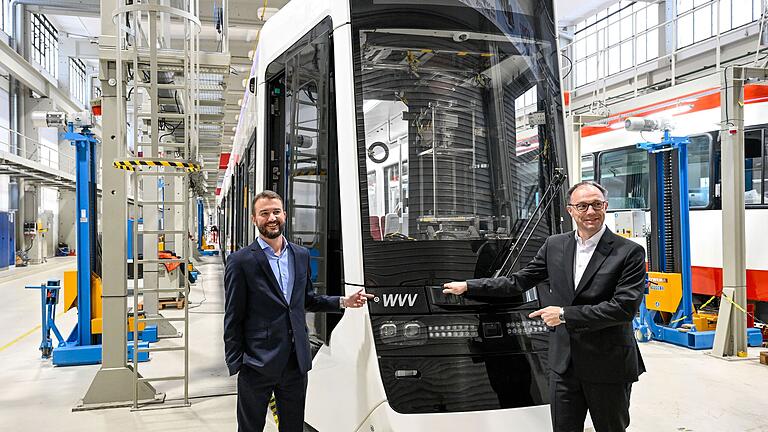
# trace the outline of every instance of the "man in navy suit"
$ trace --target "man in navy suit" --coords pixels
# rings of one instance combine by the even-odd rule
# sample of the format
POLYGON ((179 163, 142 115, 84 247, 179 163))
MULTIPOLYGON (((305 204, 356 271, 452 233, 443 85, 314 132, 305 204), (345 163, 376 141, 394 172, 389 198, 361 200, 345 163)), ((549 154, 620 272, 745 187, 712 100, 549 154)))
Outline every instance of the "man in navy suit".
POLYGON ((549 280, 549 290, 538 290, 541 302, 545 307, 530 314, 530 318, 539 317, 554 330, 549 342, 550 401, 553 430, 557 432, 582 432, 588 409, 597 432, 624 432, 630 421, 629 410, 631 387, 645 369, 633 332, 632 323, 640 305, 646 284, 645 253, 641 246, 611 232, 604 224, 607 206, 606 189, 596 182, 584 181, 573 186, 567 193, 568 211, 576 223, 577 230, 549 237, 531 262, 524 268, 508 277, 445 283, 443 292, 469 296, 516 296, 544 281, 549 280))
POLYGON ((307 374, 312 362, 304 310, 329 312, 362 307, 372 295, 359 292, 346 297, 320 295, 315 292, 310 277, 310 255, 304 247, 288 242, 282 234, 286 218, 282 198, 275 192, 263 191, 254 198, 252 205, 252 220, 260 233, 256 241, 232 254, 227 259, 225 273, 225 305, 224 328, 225 356, 230 375, 238 374, 238 398, 237 409, 238 429, 242 432, 262 432, 265 426, 267 407, 270 397, 274 393, 278 412, 280 432, 302 432, 303 426, 307 374))

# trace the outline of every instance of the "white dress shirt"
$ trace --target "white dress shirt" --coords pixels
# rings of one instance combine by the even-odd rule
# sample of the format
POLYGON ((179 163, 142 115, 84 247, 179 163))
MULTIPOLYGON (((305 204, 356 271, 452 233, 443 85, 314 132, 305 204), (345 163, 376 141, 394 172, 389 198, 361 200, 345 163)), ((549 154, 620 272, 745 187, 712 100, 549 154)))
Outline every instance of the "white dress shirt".
POLYGON ((600 231, 595 234, 587 240, 582 240, 578 233, 578 230, 575 231, 576 245, 576 250, 574 262, 574 290, 578 288, 580 281, 591 258, 598 244, 606 229, 606 225, 603 225, 600 231))

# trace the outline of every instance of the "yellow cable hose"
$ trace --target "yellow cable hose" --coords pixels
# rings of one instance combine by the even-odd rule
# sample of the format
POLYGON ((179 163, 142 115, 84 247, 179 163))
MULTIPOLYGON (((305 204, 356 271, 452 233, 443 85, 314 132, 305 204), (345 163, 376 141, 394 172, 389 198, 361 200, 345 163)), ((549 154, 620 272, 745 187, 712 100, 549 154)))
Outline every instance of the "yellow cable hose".
MULTIPOLYGON (((766 324, 761 321, 755 317, 754 313, 750 313, 739 305, 734 302, 731 298, 724 294, 721 294, 721 297, 724 298, 734 306, 738 310, 746 315, 751 316, 757 323, 766 324)), ((705 307, 717 297, 712 295, 705 303, 700 306, 699 311, 705 307)), ((686 316, 677 319, 672 321, 668 324, 673 324, 683 320, 688 317, 686 316)))

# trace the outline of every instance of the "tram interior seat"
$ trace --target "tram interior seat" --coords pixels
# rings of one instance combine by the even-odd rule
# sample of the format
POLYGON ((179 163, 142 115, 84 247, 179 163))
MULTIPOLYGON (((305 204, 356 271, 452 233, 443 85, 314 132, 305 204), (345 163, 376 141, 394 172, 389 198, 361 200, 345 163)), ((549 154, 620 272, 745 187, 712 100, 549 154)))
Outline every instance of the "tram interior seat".
POLYGON ((385 236, 392 233, 398 233, 402 232, 400 224, 399 216, 395 213, 387 213, 384 217, 383 223, 384 227, 384 231, 383 235, 385 236))
POLYGON ((378 241, 382 240, 382 236, 380 218, 379 216, 369 216, 370 225, 370 229, 371 235, 373 239, 378 241))

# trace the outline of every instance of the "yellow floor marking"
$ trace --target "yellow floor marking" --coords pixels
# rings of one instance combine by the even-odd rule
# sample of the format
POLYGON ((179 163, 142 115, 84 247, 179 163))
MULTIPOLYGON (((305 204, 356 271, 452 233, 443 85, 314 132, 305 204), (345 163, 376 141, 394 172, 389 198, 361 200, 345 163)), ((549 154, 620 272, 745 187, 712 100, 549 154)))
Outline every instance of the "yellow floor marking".
MULTIPOLYGON (((41 325, 37 325, 37 326, 28 331, 16 338, 10 342, 0 347, 0 352, 8 348, 41 328, 41 325)), ((57 317, 61 316, 64 312, 63 311, 56 315, 56 317, 57 317)))

